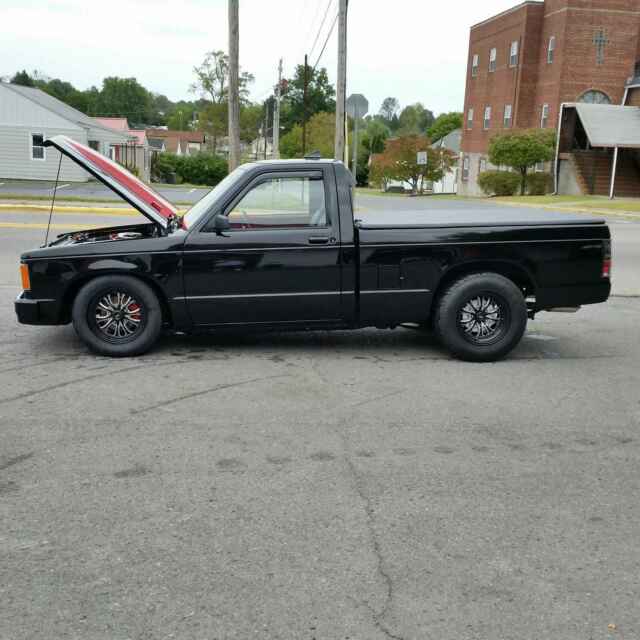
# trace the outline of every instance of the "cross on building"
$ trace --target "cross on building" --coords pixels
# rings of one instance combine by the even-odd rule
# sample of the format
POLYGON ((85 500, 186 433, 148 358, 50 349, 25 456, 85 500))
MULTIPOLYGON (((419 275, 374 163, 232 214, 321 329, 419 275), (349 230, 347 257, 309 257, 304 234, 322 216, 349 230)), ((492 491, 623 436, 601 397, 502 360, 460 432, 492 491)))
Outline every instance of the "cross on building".
POLYGON ((596 62, 600 65, 604 64, 605 60, 605 49, 609 42, 604 29, 599 29, 594 36, 593 42, 596 47, 596 62))

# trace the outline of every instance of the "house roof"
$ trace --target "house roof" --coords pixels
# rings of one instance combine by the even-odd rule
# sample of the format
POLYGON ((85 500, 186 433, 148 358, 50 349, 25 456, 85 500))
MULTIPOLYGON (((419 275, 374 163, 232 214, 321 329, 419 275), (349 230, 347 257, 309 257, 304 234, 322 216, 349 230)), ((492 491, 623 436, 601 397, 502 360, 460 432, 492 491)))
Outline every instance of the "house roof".
POLYGON ((93 120, 110 129, 122 131, 127 132, 129 131, 129 124, 127 118, 113 117, 94 117, 93 120))
POLYGON ((456 154, 460 154, 462 133, 462 129, 456 129, 445 136, 433 144, 431 148, 438 149, 446 149, 456 154))
POLYGON ((205 142, 205 133, 198 131, 185 131, 161 129, 150 128, 146 130, 147 138, 153 138, 164 139, 173 138, 182 142, 203 143, 205 142))
POLYGON ((126 134, 131 140, 135 140, 135 144, 143 147, 147 146, 148 142, 146 136, 145 130, 138 130, 130 129, 128 121, 126 118, 109 117, 93 118, 93 119, 106 127, 126 134))
POLYGON ((105 126, 87 115, 39 89, 35 88, 7 83, 3 83, 2 86, 16 93, 63 118, 80 126, 87 128, 102 130, 114 135, 114 129, 105 126))
POLYGON ((609 148, 617 147, 622 148, 640 148, 640 107, 578 103, 574 104, 565 104, 565 108, 575 107, 592 147, 609 148))

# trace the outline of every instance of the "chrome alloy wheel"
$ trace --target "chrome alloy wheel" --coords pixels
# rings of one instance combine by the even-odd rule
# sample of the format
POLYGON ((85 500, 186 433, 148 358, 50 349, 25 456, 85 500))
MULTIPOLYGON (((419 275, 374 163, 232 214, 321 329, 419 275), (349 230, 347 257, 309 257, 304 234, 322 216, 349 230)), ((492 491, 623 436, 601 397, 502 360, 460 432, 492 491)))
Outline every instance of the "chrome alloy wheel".
POLYGON ((112 291, 99 298, 95 306, 94 319, 96 328, 111 341, 128 340, 137 334, 142 327, 144 318, 141 306, 134 297, 122 291, 112 291))
POLYGON ((491 294, 480 294, 469 300, 463 305, 458 314, 458 327, 464 338, 475 345, 485 345, 492 344, 501 338, 508 327, 508 307, 500 298, 491 294))

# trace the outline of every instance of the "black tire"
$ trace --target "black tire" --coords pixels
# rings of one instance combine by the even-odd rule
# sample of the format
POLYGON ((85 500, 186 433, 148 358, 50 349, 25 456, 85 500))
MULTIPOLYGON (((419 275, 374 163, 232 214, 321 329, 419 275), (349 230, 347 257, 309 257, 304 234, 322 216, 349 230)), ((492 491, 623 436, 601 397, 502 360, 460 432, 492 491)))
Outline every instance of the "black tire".
POLYGON ((490 362, 504 357, 519 343, 526 329, 528 315, 525 298, 522 291, 510 280, 496 273, 487 272, 465 276, 454 282, 444 293, 437 304, 434 319, 434 328, 437 336, 448 350, 455 356, 463 360, 474 362, 490 362))
POLYGON ((138 279, 126 276, 108 275, 93 279, 80 290, 74 301, 72 312, 72 321, 77 334, 91 350, 99 354, 114 357, 130 357, 140 355, 148 351, 156 342, 161 332, 163 322, 161 306, 157 297, 150 287, 138 279))

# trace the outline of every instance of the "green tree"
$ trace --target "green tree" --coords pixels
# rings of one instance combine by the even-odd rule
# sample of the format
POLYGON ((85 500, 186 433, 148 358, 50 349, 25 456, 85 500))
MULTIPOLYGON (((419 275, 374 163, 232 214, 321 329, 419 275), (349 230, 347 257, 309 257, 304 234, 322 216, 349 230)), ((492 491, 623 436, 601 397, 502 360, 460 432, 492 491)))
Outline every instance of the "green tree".
POLYGON ((29 87, 35 87, 35 81, 25 69, 14 74, 14 76, 9 80, 13 84, 29 87))
POLYGON ((193 111, 189 107, 179 106, 173 110, 167 120, 167 125, 170 130, 187 130, 191 128, 191 123, 193 115, 193 111))
POLYGON ((398 135, 425 134, 434 121, 434 116, 432 112, 428 110, 420 103, 408 106, 403 109, 398 119, 398 135))
MULTIPOLYGON (((227 101, 228 97, 229 69, 229 59, 227 54, 220 50, 207 52, 201 65, 193 68, 196 79, 190 88, 193 93, 199 94, 215 104, 220 104, 227 101)), ((241 72, 239 82, 240 104, 247 104, 249 96, 249 86, 254 80, 254 76, 247 72, 241 72)))
POLYGON ((220 103, 208 103, 199 113, 199 129, 203 131, 207 134, 212 152, 217 153, 218 142, 220 138, 226 135, 228 130, 228 106, 226 102, 220 103))
POLYGON ((378 153, 384 152, 385 142, 390 137, 390 130, 382 121, 376 118, 366 121, 366 126, 361 141, 364 148, 369 154, 378 153))
MULTIPOLYGON (((240 115, 240 138, 242 142, 249 143, 256 139, 260 126, 264 119, 264 106, 257 104, 250 104, 241 106, 240 115)), ((274 113, 271 109, 269 113, 274 113)))
MULTIPOLYGON (((333 156, 334 152, 335 134, 335 113, 321 112, 314 115, 309 121, 307 125, 307 152, 315 151, 319 151, 323 157, 329 158, 333 156)), ((302 157, 302 125, 295 124, 291 131, 282 137, 280 147, 282 158, 298 158, 302 157)))
POLYGON ((396 131, 399 125, 398 113, 400 110, 400 102, 394 97, 387 97, 382 103, 379 111, 379 115, 387 127, 392 131, 396 131))
POLYGON ((427 130, 427 134, 435 143, 456 129, 460 129, 463 125, 463 114, 459 112, 448 112, 439 115, 427 130))
POLYGON ((525 194, 528 169, 538 163, 550 161, 554 157, 556 140, 556 131, 551 129, 534 129, 530 130, 510 132, 496 135, 491 139, 489 147, 489 161, 496 166, 508 166, 520 173, 521 196, 525 194))
MULTIPOLYGON (((335 112, 335 87, 330 83, 326 68, 315 69, 308 68, 307 108, 306 115, 308 120, 317 113, 326 112, 331 113, 335 112)), ((296 124, 302 124, 304 117, 304 65, 298 65, 293 78, 284 83, 283 105, 281 116, 281 123, 286 131, 291 131, 296 124)))
POLYGON ((97 98, 95 108, 98 115, 127 117, 132 124, 146 124, 151 118, 151 105, 152 101, 150 92, 137 82, 135 78, 108 77, 103 80, 102 88, 97 98))

